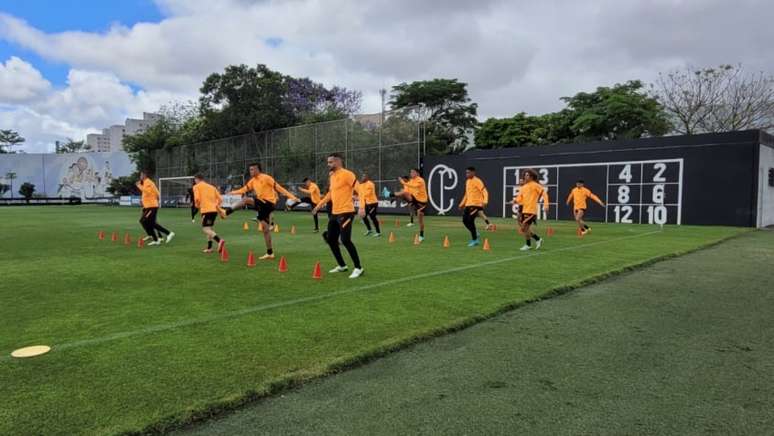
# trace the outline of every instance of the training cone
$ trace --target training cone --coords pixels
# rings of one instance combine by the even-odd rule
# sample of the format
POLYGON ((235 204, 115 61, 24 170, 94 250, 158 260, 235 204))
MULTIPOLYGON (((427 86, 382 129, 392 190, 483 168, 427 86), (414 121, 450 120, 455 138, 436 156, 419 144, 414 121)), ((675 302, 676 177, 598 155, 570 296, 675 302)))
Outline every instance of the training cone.
POLYGON ((223 262, 228 262, 229 260, 229 254, 227 248, 226 249, 225 245, 220 253, 220 260, 223 262))
POLYGON ((111 236, 111 240, 112 242, 116 242, 118 240, 118 236, 117 232, 112 232, 111 236))
POLYGON ((396 217, 395 223, 395 227, 400 227, 400 220, 397 218, 396 217))
POLYGON ((492 231, 496 231, 495 232, 497 231, 497 226, 498 225, 494 224, 492 226, 492 231))
POLYGON ((449 248, 450 246, 450 242, 448 236, 445 236, 443 242, 443 248, 449 248))
POLYGON ((555 233, 553 227, 547 227, 547 229, 546 233, 548 237, 552 237, 555 233))
POLYGON ((276 233, 280 233, 280 228, 278 224, 276 224, 275 223, 273 232, 276 233))
POLYGON ((382 226, 384 223, 382 219, 377 220, 379 221, 380 226, 382 226))
POLYGON ((283 255, 280 259, 278 268, 279 272, 286 272, 288 271, 288 267, 286 259, 283 255))
POLYGON ((263 232, 263 226, 262 222, 259 221, 258 224, 257 228, 259 232, 263 232))
POLYGON ((419 235, 417 234, 415 234, 413 242, 413 245, 420 245, 419 235))
POLYGON ((391 231, 388 238, 388 242, 391 243, 395 242, 396 238, 394 233, 392 232, 391 231))
POLYGON ((576 233, 579 238, 583 238, 584 235, 582 229, 578 228, 577 227, 576 233))
POLYGON ((295 235, 296 233, 296 227, 297 226, 293 225, 291 227, 290 233, 291 235, 295 235))
POLYGON ((256 263, 253 251, 251 249, 248 253, 247 262, 247 266, 249 267, 253 267, 257 264, 256 263))
POLYGON ((104 240, 105 238, 105 236, 104 231, 99 231, 98 234, 98 239, 100 240, 104 240))
POLYGON ((244 222, 243 225, 243 230, 245 231, 249 231, 249 224, 246 222, 244 222))
POLYGON ((312 278, 318 280, 322 279, 322 274, 320 262, 316 262, 316 263, 313 270, 312 278))
POLYGON ((131 241, 131 238, 129 234, 127 232, 124 237, 124 244, 126 245, 130 245, 131 241))
POLYGON ((489 238, 485 238, 484 241, 483 246, 483 250, 486 251, 490 251, 491 249, 488 239, 489 238))
POLYGON ((141 235, 138 239, 137 243, 137 247, 139 248, 143 248, 145 244, 145 241, 143 237, 141 235))

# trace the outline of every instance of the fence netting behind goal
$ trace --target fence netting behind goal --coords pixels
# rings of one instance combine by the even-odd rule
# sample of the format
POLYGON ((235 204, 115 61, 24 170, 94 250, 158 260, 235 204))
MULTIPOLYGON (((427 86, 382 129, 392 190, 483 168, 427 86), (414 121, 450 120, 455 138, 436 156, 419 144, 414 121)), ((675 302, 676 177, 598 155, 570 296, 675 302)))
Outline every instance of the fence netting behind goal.
MULTIPOLYGON (((423 126, 413 108, 370 115, 361 115, 345 119, 278 129, 161 150, 155 154, 156 172, 159 178, 189 176, 200 173, 224 192, 243 185, 247 177, 247 166, 254 161, 260 163, 265 171, 289 189, 295 190, 307 176, 318 182, 323 190, 327 190, 328 172, 325 159, 332 151, 344 155, 346 166, 360 175, 367 172, 376 185, 377 192, 381 193, 385 187, 392 191, 399 189, 398 177, 407 175, 410 168, 418 167, 423 153, 423 126)), ((170 183, 174 190, 182 189, 170 183)))
POLYGON ((193 176, 185 176, 181 177, 159 177, 159 188, 161 199, 161 207, 169 207, 190 206, 192 199, 190 198, 189 191, 193 184, 193 176))

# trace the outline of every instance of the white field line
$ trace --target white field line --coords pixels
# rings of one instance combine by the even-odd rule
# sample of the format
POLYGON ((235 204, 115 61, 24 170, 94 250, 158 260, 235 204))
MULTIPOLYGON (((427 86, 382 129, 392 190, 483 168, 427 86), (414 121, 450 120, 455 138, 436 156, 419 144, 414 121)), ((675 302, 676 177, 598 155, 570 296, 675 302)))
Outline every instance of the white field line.
MULTIPOLYGON (((92 345, 138 336, 161 332, 169 331, 185 327, 209 323, 215 321, 226 320, 263 311, 325 300, 330 298, 397 284, 414 281, 420 279, 455 273, 472 269, 484 267, 532 257, 582 249, 592 246, 606 244, 661 233, 661 229, 623 237, 583 244, 551 250, 530 251, 529 253, 437 271, 419 274, 351 288, 320 295, 295 299, 263 305, 258 305, 207 317, 185 320, 153 326, 137 330, 116 333, 94 338, 79 340, 51 346, 52 352, 92 345)), ((5 353, 0 357, 0 361, 11 360, 10 353, 5 353)))

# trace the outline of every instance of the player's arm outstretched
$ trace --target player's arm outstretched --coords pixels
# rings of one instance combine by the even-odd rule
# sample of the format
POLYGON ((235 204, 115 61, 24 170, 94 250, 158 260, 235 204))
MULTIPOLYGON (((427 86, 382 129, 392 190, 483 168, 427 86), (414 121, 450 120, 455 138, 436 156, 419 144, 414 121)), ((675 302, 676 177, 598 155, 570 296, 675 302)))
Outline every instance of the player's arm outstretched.
POLYGON ((605 207, 605 205, 604 203, 600 198, 590 191, 589 192, 589 197, 594 201, 600 205, 600 206, 605 207))

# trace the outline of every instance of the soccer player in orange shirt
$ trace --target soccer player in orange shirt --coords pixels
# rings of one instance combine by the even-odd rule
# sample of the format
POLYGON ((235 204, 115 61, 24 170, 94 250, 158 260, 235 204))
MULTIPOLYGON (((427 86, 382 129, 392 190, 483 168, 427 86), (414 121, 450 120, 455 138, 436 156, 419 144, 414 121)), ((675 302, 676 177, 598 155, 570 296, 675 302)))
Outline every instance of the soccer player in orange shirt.
POLYGON ((532 225, 536 222, 540 198, 543 199, 543 208, 544 212, 548 212, 549 199, 547 189, 538 183, 538 175, 536 171, 529 169, 524 171, 524 183, 520 188, 519 193, 513 200, 514 204, 518 204, 522 205, 522 211, 520 215, 520 226, 525 238, 525 245, 521 247, 520 251, 526 251, 531 249, 531 241, 533 238, 536 242, 535 249, 539 249, 542 245, 542 239, 532 229, 532 225))
MULTIPOLYGON (((295 203, 290 209, 294 209, 299 203, 308 203, 313 208, 319 203, 322 197, 319 186, 310 178, 307 177, 303 179, 304 186, 299 188, 300 192, 306 195, 306 196, 300 198, 300 202, 295 203)), ((313 214, 314 226, 314 231, 315 233, 319 232, 319 224, 318 213, 313 214)))
POLYGON ((375 237, 380 237, 381 235, 379 221, 377 217, 378 209, 378 198, 377 198, 375 185, 368 175, 364 173, 361 178, 361 180, 356 186, 355 193, 361 203, 361 209, 365 204, 365 216, 363 217, 363 221, 367 229, 365 236, 373 235, 375 237), (375 234, 371 229, 371 224, 369 223, 369 219, 373 223, 375 230, 375 234))
POLYGON ((155 184, 149 176, 149 172, 145 170, 140 172, 140 180, 135 184, 141 193, 142 213, 140 223, 148 236, 144 239, 154 239, 147 245, 151 246, 156 245, 160 245, 159 235, 166 235, 165 242, 169 244, 176 234, 168 230, 162 226, 157 222, 157 215, 159 207, 160 194, 155 184))
POLYGON ((270 220, 278 199, 277 192, 293 200, 298 201, 298 198, 276 182, 271 176, 263 172, 260 163, 254 163, 249 165, 249 171, 251 178, 243 187, 229 192, 233 195, 238 194, 245 195, 249 190, 254 192, 255 198, 244 197, 236 204, 230 208, 225 208, 227 216, 246 205, 253 208, 257 211, 259 220, 262 224, 263 234, 266 247, 266 254, 258 258, 261 260, 267 260, 275 258, 272 244, 270 220))
MULTIPOLYGON (((329 183, 329 191, 321 200, 319 204, 313 208, 312 213, 318 213, 319 209, 329 202, 332 204, 327 231, 323 232, 323 238, 329 245, 338 265, 328 272, 335 273, 347 271, 348 267, 343 259, 339 245, 339 238, 347 250, 354 264, 354 268, 349 278, 353 279, 361 276, 364 271, 356 248, 351 239, 352 227, 355 216, 355 210, 353 198, 357 178, 354 173, 344 168, 342 156, 337 153, 331 153, 327 159, 327 164, 331 172, 329 183)), ((360 205, 358 214, 362 219, 365 215, 365 207, 360 205)))
POLYGON ((216 218, 217 218, 222 200, 220 193, 216 187, 206 182, 201 174, 197 174, 194 178, 193 194, 193 203, 200 213, 202 217, 202 231, 207 237, 207 247, 202 251, 205 253, 212 253, 213 240, 218 244, 217 250, 220 254, 226 242, 218 236, 213 229, 216 218))
POLYGON ((407 180, 403 178, 397 179, 403 187, 402 191, 395 193, 396 196, 410 203, 414 209, 419 221, 420 229, 419 238, 420 242, 424 240, 424 236, 425 225, 424 220, 425 210, 427 206, 428 197, 425 180, 420 175, 420 171, 416 168, 412 168, 410 172, 410 178, 407 180))
POLYGON ((605 207, 604 202, 587 188, 586 188, 583 180, 578 180, 567 198, 566 202, 569 206, 572 200, 573 211, 576 222, 577 223, 582 234, 585 234, 591 230, 589 226, 583 220, 587 206, 587 200, 589 198, 603 207, 605 207))
POLYGON ((459 208, 463 210, 463 224, 469 231, 471 235, 471 239, 468 244, 469 248, 480 244, 479 236, 475 224, 475 219, 488 203, 489 194, 483 182, 476 175, 475 167, 470 166, 466 170, 466 178, 465 193, 459 204, 459 208))

